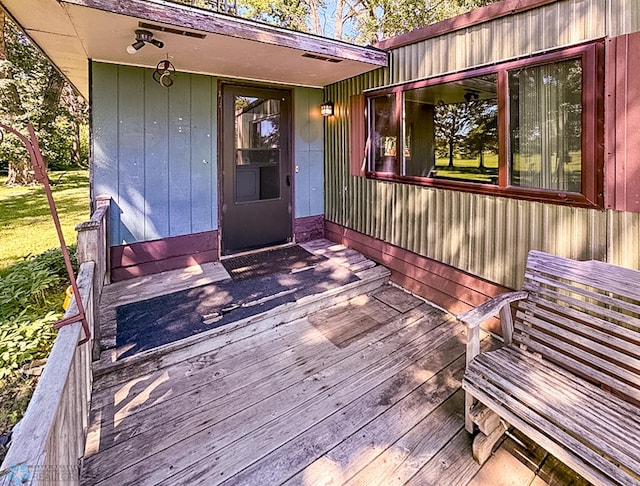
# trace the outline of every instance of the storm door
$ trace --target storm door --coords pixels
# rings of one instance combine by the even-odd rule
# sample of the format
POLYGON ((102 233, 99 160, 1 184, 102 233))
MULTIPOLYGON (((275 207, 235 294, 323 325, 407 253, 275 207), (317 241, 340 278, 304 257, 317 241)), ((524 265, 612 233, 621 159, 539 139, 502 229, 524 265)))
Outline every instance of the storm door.
POLYGON ((221 227, 222 254, 226 255, 248 250, 275 245, 292 241, 291 174, 290 143, 291 133, 291 97, 288 91, 230 86, 224 86, 222 96, 222 223, 221 227))

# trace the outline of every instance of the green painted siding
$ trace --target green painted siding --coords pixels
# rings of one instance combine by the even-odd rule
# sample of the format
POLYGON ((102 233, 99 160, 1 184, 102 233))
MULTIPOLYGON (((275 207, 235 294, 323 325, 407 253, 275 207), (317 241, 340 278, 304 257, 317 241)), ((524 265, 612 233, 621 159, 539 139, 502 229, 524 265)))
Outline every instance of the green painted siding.
MULTIPOLYGON (((217 79, 207 76, 179 73, 173 86, 167 89, 153 82, 152 70, 92 62, 92 189, 94 195, 109 194, 115 201, 111 217, 111 245, 118 245, 214 230, 218 228, 217 79)), ((323 90, 297 87, 294 91, 294 164, 300 168, 295 175, 295 217, 323 215, 324 158, 323 123, 319 111, 323 90)))
POLYGON ((336 115, 326 121, 326 157, 325 218, 331 221, 511 288, 520 288, 527 253, 531 248, 579 259, 596 259, 640 269, 640 215, 615 211, 590 210, 397 183, 378 181, 351 176, 349 170, 349 98, 365 90, 443 74, 533 53, 554 47, 580 43, 586 40, 640 30, 640 15, 637 0, 566 0, 544 7, 447 34, 393 50, 390 67, 328 86, 324 96, 336 103, 336 115), (608 14, 610 8, 616 9, 613 15, 608 14))
POLYGON ((323 101, 323 90, 308 88, 295 88, 293 95, 295 136, 294 141, 294 171, 297 166, 298 170, 295 174, 295 218, 323 215, 324 197, 324 159, 323 120, 320 114, 320 105, 323 101))
POLYGON ((168 90, 153 82, 151 70, 131 67, 92 63, 92 123, 93 195, 107 194, 112 196, 114 203, 111 225, 111 245, 117 245, 213 230, 217 228, 217 202, 216 99, 217 79, 198 75, 179 74, 174 85, 168 90))

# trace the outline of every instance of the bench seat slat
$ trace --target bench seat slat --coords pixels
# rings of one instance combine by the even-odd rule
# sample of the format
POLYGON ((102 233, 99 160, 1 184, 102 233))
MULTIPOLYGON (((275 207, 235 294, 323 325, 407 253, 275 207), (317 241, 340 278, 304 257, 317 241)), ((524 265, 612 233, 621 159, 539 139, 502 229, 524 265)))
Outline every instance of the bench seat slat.
POLYGON ((602 332, 630 342, 635 343, 640 346, 640 319, 633 320, 628 316, 612 310, 608 308, 599 306, 544 288, 538 288, 535 294, 530 294, 527 301, 552 308, 559 302, 565 304, 562 309, 563 313, 579 319, 588 312, 589 320, 590 324, 599 328, 602 332), (633 326, 637 330, 633 330, 616 323, 617 322, 623 322, 628 326, 633 326), (637 326, 633 325, 637 320, 637 326), (580 310, 574 308, 579 306, 580 310))
POLYGON ((614 424, 635 427, 638 421, 638 408, 603 389, 548 361, 532 355, 532 354, 514 347, 503 347, 504 352, 512 356, 514 360, 518 360, 522 362, 525 369, 535 367, 540 369, 540 374, 549 382, 550 386, 560 389, 568 385, 574 392, 584 396, 586 400, 593 400, 593 405, 614 424))
POLYGON ((531 327, 525 326, 521 323, 517 322, 514 327, 521 333, 517 340, 528 348, 554 360, 562 365, 577 371, 585 376, 590 376, 595 380, 603 383, 640 402, 640 390, 636 387, 640 386, 640 377, 637 372, 630 371, 572 345, 566 341, 562 341, 531 327), (552 349, 550 345, 560 350, 552 349), (629 382, 622 381, 623 378, 629 382), (530 336, 525 336, 524 332, 530 336))
MULTIPOLYGON (((608 420, 599 402, 599 398, 594 399, 582 391, 595 387, 586 382, 569 384, 565 383, 559 388, 560 382, 553 383, 551 378, 558 375, 554 368, 539 366, 533 366, 517 356, 502 351, 500 352, 485 353, 474 365, 474 369, 480 370, 498 386, 502 383, 510 383, 514 386, 523 388, 512 395, 519 396, 523 403, 534 400, 538 403, 542 403, 559 414, 560 422, 555 424, 571 429, 579 429, 588 423, 589 433, 609 443, 610 447, 621 447, 630 458, 640 462, 640 425, 637 421, 633 422, 618 423, 608 420)), ((608 400, 609 407, 616 407, 621 400, 608 400)), ((504 391, 510 392, 507 386, 504 391)))
MULTIPOLYGON (((562 437, 551 436, 546 431, 547 424, 536 417, 534 413, 529 411, 524 407, 515 406, 513 410, 500 404, 492 393, 487 391, 483 382, 474 380, 474 376, 466 375, 463 384, 463 388, 508 422, 526 434, 561 461, 570 466, 585 478, 593 484, 608 485, 638 486, 638 482, 624 472, 619 470, 603 458, 581 444, 563 431, 558 431, 562 437), (583 453, 578 454, 576 450, 583 453)), ((504 399, 499 402, 514 402, 507 396, 500 392, 504 399)))
MULTIPOLYGON (((592 449, 597 449, 616 462, 624 464, 640 475, 640 462, 636 455, 628 451, 626 437, 623 437, 625 443, 616 445, 615 441, 623 439, 615 436, 611 431, 608 436, 599 423, 598 416, 592 416, 588 422, 578 418, 576 405, 571 403, 568 395, 559 390, 555 391, 556 397, 551 396, 542 389, 534 390, 530 379, 536 375, 535 369, 530 371, 531 375, 526 382, 514 383, 508 373, 501 374, 492 370, 492 363, 482 358, 475 361, 469 369, 469 375, 477 374, 480 379, 484 381, 486 386, 490 385, 504 392, 521 404, 534 412, 545 421, 560 429, 567 431, 570 435, 579 437, 582 444, 592 449), (548 403, 556 398, 553 407, 548 403)), ((640 433, 640 429, 636 427, 627 431, 630 436, 640 433)), ((513 367, 515 363, 507 363, 513 367)))
MULTIPOLYGON (((522 305, 521 309, 529 312, 518 311, 517 315, 522 325, 523 332, 527 332, 530 325, 544 330, 555 336, 560 336, 570 341, 581 345, 588 349, 590 353, 602 354, 635 370, 640 370, 640 361, 637 357, 640 352, 640 347, 624 341, 597 332, 585 325, 539 307, 532 303, 522 305), (611 348, 612 345, 627 350, 628 354, 611 348), (601 343, 608 340, 607 346, 601 343), (590 336, 585 336, 577 333, 583 333, 590 336), (574 328, 568 332, 567 328, 574 328), (599 338, 598 342, 594 337, 599 338)), ((640 378, 636 383, 640 386, 640 378)), ((585 320, 589 316, 583 316, 585 320)))
MULTIPOLYGON (((598 437, 594 437, 586 428, 573 426, 572 432, 577 429, 581 432, 580 437, 586 439, 587 445, 582 440, 578 440, 575 433, 569 433, 547 418, 551 414, 555 422, 559 420, 560 414, 544 410, 541 414, 539 409, 545 407, 538 402, 533 404, 532 400, 525 404, 521 401, 523 389, 515 387, 520 393, 514 397, 511 393, 514 388, 507 383, 497 386, 485 378, 482 368, 478 369, 470 368, 465 375, 464 383, 484 392, 487 401, 481 399, 485 404, 497 403, 502 408, 511 411, 523 419, 527 425, 543 433, 569 450, 574 454, 581 457, 607 475, 620 483, 637 485, 640 478, 635 471, 640 471, 640 465, 634 460, 625 456, 621 450, 604 442, 598 437), (619 468, 614 463, 620 463, 634 468, 632 473, 619 468), (599 451, 604 452, 606 456, 604 458, 599 451), (593 450, 594 445, 600 451, 593 450), (505 387, 512 390, 504 390, 505 387)), ((523 430, 526 434, 530 430, 523 430)))

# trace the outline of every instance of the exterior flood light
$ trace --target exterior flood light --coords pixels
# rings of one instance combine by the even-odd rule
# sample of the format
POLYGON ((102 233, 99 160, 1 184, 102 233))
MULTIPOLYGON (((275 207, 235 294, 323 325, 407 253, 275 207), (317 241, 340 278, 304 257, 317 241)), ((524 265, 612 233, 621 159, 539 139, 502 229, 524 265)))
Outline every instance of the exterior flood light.
POLYGON ((153 38, 153 33, 147 30, 141 30, 139 29, 135 31, 135 42, 129 45, 126 49, 129 54, 134 54, 146 44, 144 43, 150 43, 154 45, 159 48, 163 48, 164 44, 163 42, 153 38))
POLYGON ((322 103, 320 107, 320 111, 322 116, 326 117, 335 115, 334 114, 334 103, 331 101, 327 101, 323 103, 322 103))

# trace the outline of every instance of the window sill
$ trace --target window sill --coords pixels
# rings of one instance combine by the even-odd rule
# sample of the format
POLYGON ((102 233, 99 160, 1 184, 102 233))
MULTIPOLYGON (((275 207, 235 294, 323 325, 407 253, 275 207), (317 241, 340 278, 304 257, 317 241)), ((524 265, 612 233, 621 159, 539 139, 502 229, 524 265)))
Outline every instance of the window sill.
POLYGON ((603 209, 603 202, 598 203, 580 193, 568 192, 561 192, 541 189, 521 188, 512 186, 506 187, 490 184, 457 182, 451 180, 420 177, 398 176, 394 174, 381 172, 367 172, 365 176, 369 179, 415 185, 432 188, 458 191, 491 196, 506 197, 515 199, 593 209, 603 209))

